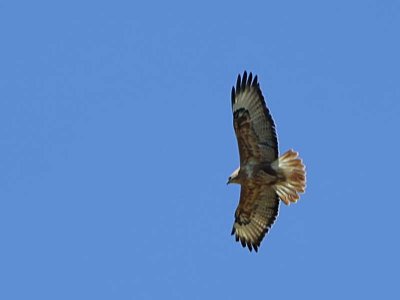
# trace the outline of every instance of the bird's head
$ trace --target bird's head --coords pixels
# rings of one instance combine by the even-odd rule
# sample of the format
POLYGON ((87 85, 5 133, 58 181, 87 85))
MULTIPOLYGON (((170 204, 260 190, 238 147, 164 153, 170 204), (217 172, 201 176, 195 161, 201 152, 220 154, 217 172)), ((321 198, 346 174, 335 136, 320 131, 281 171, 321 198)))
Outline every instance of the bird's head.
POLYGON ((239 175, 240 167, 238 168, 229 176, 227 184, 235 183, 239 183, 238 178, 239 180, 239 175))

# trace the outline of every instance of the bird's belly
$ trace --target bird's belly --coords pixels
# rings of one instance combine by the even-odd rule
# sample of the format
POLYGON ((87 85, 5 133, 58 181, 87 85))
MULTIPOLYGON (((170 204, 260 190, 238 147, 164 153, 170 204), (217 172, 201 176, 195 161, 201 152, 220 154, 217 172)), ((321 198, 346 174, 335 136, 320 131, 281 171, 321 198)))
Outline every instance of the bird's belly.
POLYGON ((253 179, 257 184, 264 185, 272 185, 276 183, 278 178, 275 176, 269 174, 262 171, 259 171, 254 177, 253 175, 253 179))

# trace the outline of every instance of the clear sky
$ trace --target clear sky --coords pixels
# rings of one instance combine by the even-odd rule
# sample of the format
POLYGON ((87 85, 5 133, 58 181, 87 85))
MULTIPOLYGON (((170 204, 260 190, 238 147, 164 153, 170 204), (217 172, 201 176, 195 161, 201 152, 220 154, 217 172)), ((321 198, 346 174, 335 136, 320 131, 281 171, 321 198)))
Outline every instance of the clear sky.
POLYGON ((400 109, 400 1, 300 1, 200 1, 196 3, 169 1, 0 1, 0 299, 395 299, 399 297, 400 209, 399 183, 400 109), (240 186, 226 186, 227 177, 238 165, 238 154, 230 107, 230 92, 238 74, 244 70, 256 73, 276 123, 281 153, 291 148, 299 151, 307 167, 308 181, 307 191, 296 205, 282 206, 276 223, 264 240, 257 254, 241 247, 230 234, 240 186))

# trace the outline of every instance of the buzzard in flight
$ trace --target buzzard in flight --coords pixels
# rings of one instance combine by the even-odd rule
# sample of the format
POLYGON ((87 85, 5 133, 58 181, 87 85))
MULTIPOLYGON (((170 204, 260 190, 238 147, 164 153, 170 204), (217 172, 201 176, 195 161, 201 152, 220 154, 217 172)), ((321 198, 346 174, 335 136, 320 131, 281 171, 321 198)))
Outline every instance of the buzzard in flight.
POLYGON ((236 241, 240 241, 243 247, 247 246, 251 252, 253 248, 257 252, 262 240, 276 219, 278 212, 280 199, 287 205, 296 202, 299 198, 299 193, 305 192, 306 179, 305 168, 297 152, 290 150, 278 158, 278 143, 273 119, 266 105, 256 75, 253 79, 252 73, 244 72, 242 77, 238 76, 236 86, 232 88, 231 96, 234 128, 238 144, 240 159, 240 165, 228 179, 228 183, 236 183, 241 185, 240 200, 235 213, 235 220, 231 234, 235 234, 236 241))

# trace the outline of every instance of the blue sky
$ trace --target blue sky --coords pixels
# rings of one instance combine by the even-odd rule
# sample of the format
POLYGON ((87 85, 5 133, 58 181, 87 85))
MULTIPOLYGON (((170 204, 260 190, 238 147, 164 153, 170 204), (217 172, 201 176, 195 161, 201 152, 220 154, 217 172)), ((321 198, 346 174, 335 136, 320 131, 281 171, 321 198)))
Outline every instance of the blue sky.
POLYGON ((399 298, 399 180, 400 48, 400 3, 396 1, 238 1, 164 2, 126 1, 106 2, 0 1, 0 255, 0 299, 294 299, 399 298), (256 254, 243 249, 230 234, 239 194, 239 186, 226 186, 227 177, 239 164, 230 108, 230 91, 238 73, 246 69, 257 74, 269 107, 276 122, 281 152, 291 148, 299 151, 307 167, 308 187, 298 204, 281 208, 279 218, 256 254))

